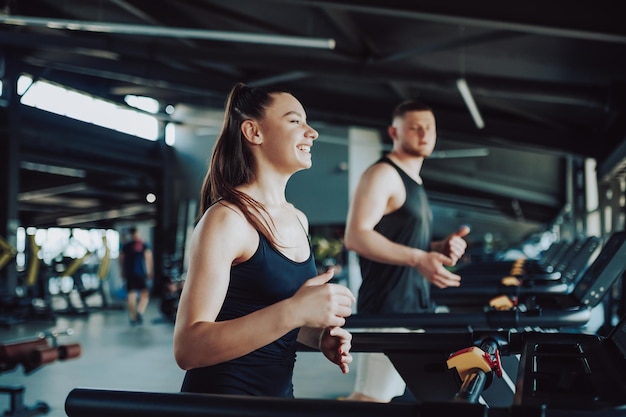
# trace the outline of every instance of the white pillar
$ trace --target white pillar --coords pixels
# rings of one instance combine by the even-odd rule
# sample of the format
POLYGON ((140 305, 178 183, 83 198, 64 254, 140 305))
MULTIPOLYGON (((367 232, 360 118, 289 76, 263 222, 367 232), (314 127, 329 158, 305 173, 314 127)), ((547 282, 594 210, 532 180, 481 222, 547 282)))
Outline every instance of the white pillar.
MULTIPOLYGON (((349 197, 351 202, 360 177, 365 170, 373 163, 381 157, 383 148, 382 139, 379 130, 350 127, 348 137, 349 147, 348 158, 349 168, 348 175, 349 197)), ((348 286, 356 296, 362 280, 356 253, 350 251, 348 254, 348 286)))

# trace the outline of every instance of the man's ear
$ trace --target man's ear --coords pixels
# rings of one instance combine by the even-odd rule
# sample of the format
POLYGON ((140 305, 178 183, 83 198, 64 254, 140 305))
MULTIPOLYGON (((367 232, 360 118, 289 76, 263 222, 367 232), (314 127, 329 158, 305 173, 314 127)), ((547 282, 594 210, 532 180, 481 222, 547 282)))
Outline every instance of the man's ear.
POLYGON ((392 125, 390 126, 388 126, 388 134, 391 139, 395 141, 397 138, 397 128, 392 125))
POLYGON ((241 130, 244 137, 250 142, 254 144, 258 144, 262 143, 262 137, 258 126, 256 122, 249 119, 242 122, 241 130))

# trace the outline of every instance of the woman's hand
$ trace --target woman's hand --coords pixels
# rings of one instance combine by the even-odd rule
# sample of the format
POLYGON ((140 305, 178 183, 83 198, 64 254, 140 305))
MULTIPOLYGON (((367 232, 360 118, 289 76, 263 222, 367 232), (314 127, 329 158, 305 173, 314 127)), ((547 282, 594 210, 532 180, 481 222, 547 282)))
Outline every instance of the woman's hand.
POLYGON ((347 330, 339 327, 328 327, 323 329, 319 340, 319 350, 332 362, 339 366, 343 374, 347 374, 349 371, 349 365, 353 359, 350 353, 352 336, 347 330))
POLYGON ((290 298, 293 305, 293 313, 299 328, 304 326, 316 328, 335 327, 339 327, 345 325, 345 317, 352 315, 352 304, 356 301, 354 296, 348 288, 342 285, 336 284, 329 284, 328 281, 333 277, 334 271, 330 270, 306 281, 295 294, 290 298))

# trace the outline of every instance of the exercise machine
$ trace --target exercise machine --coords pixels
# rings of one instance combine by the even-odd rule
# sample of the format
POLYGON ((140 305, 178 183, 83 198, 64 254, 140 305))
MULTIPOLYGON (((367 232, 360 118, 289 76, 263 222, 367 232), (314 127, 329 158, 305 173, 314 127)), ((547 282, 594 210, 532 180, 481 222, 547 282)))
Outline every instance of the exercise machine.
MULTIPOLYGON (((433 287, 431 295, 433 299, 437 304, 449 306, 473 306, 488 303, 492 298, 502 295, 524 296, 545 293, 571 293, 579 282, 584 276, 589 267, 605 248, 608 253, 613 250, 612 246, 603 248, 597 253, 602 241, 596 237, 590 237, 574 244, 573 255, 557 265, 556 269, 550 273, 522 273, 514 269, 503 274, 485 277, 477 276, 468 277, 461 271, 456 271, 462 276, 461 286, 441 289, 433 287)), ((626 239, 620 231, 610 240, 611 245, 617 245, 622 239, 626 239)))
POLYGON ((459 312, 437 313, 356 314, 346 318, 345 327, 351 328, 386 327, 404 327, 413 329, 426 328, 462 328, 466 327, 500 329, 521 329, 529 327, 536 327, 556 329, 563 328, 579 328, 587 324, 592 317, 592 309, 600 304, 605 295, 626 270, 626 232, 618 232, 613 234, 571 293, 547 292, 532 293, 529 289, 525 292, 516 291, 510 294, 503 294, 490 300, 490 304, 478 304, 473 308, 459 312))
POLYGON ((553 417, 623 416, 626 410, 626 319, 622 319, 609 336, 532 332, 515 332, 499 330, 477 332, 470 330, 458 332, 428 333, 354 333, 353 351, 382 351, 387 354, 416 396, 417 402, 392 402, 387 404, 319 399, 279 399, 275 398, 183 393, 164 393, 76 388, 66 397, 65 408, 68 417, 208 416, 275 417, 315 416, 336 417, 413 416, 430 417, 448 415, 495 417, 502 416, 553 417), (489 379, 498 377, 498 355, 521 354, 514 401, 509 407, 490 407, 476 401, 482 392, 489 389, 489 379), (537 361, 537 354, 548 360, 544 365, 537 361))
MULTIPOLYGON (((0 373, 12 371, 21 366, 25 375, 31 375, 43 366, 58 360, 62 361, 78 357, 81 353, 81 345, 76 343, 64 344, 58 344, 58 337, 72 334, 72 329, 62 331, 52 330, 40 332, 36 337, 0 343, 0 373)), ((26 405, 24 402, 25 386, 8 386, 0 385, 0 393, 10 395, 10 407, 3 415, 7 417, 25 417, 48 413, 50 409, 46 402, 38 402, 32 405, 26 405)))

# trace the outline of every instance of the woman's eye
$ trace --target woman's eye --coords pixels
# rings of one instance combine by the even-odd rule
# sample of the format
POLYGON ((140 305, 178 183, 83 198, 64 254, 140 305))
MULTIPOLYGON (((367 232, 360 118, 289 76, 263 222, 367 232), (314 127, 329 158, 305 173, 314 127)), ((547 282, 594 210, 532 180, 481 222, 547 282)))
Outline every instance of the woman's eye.
POLYGON ((301 122, 298 120, 293 120, 290 122, 299 124, 301 122))

